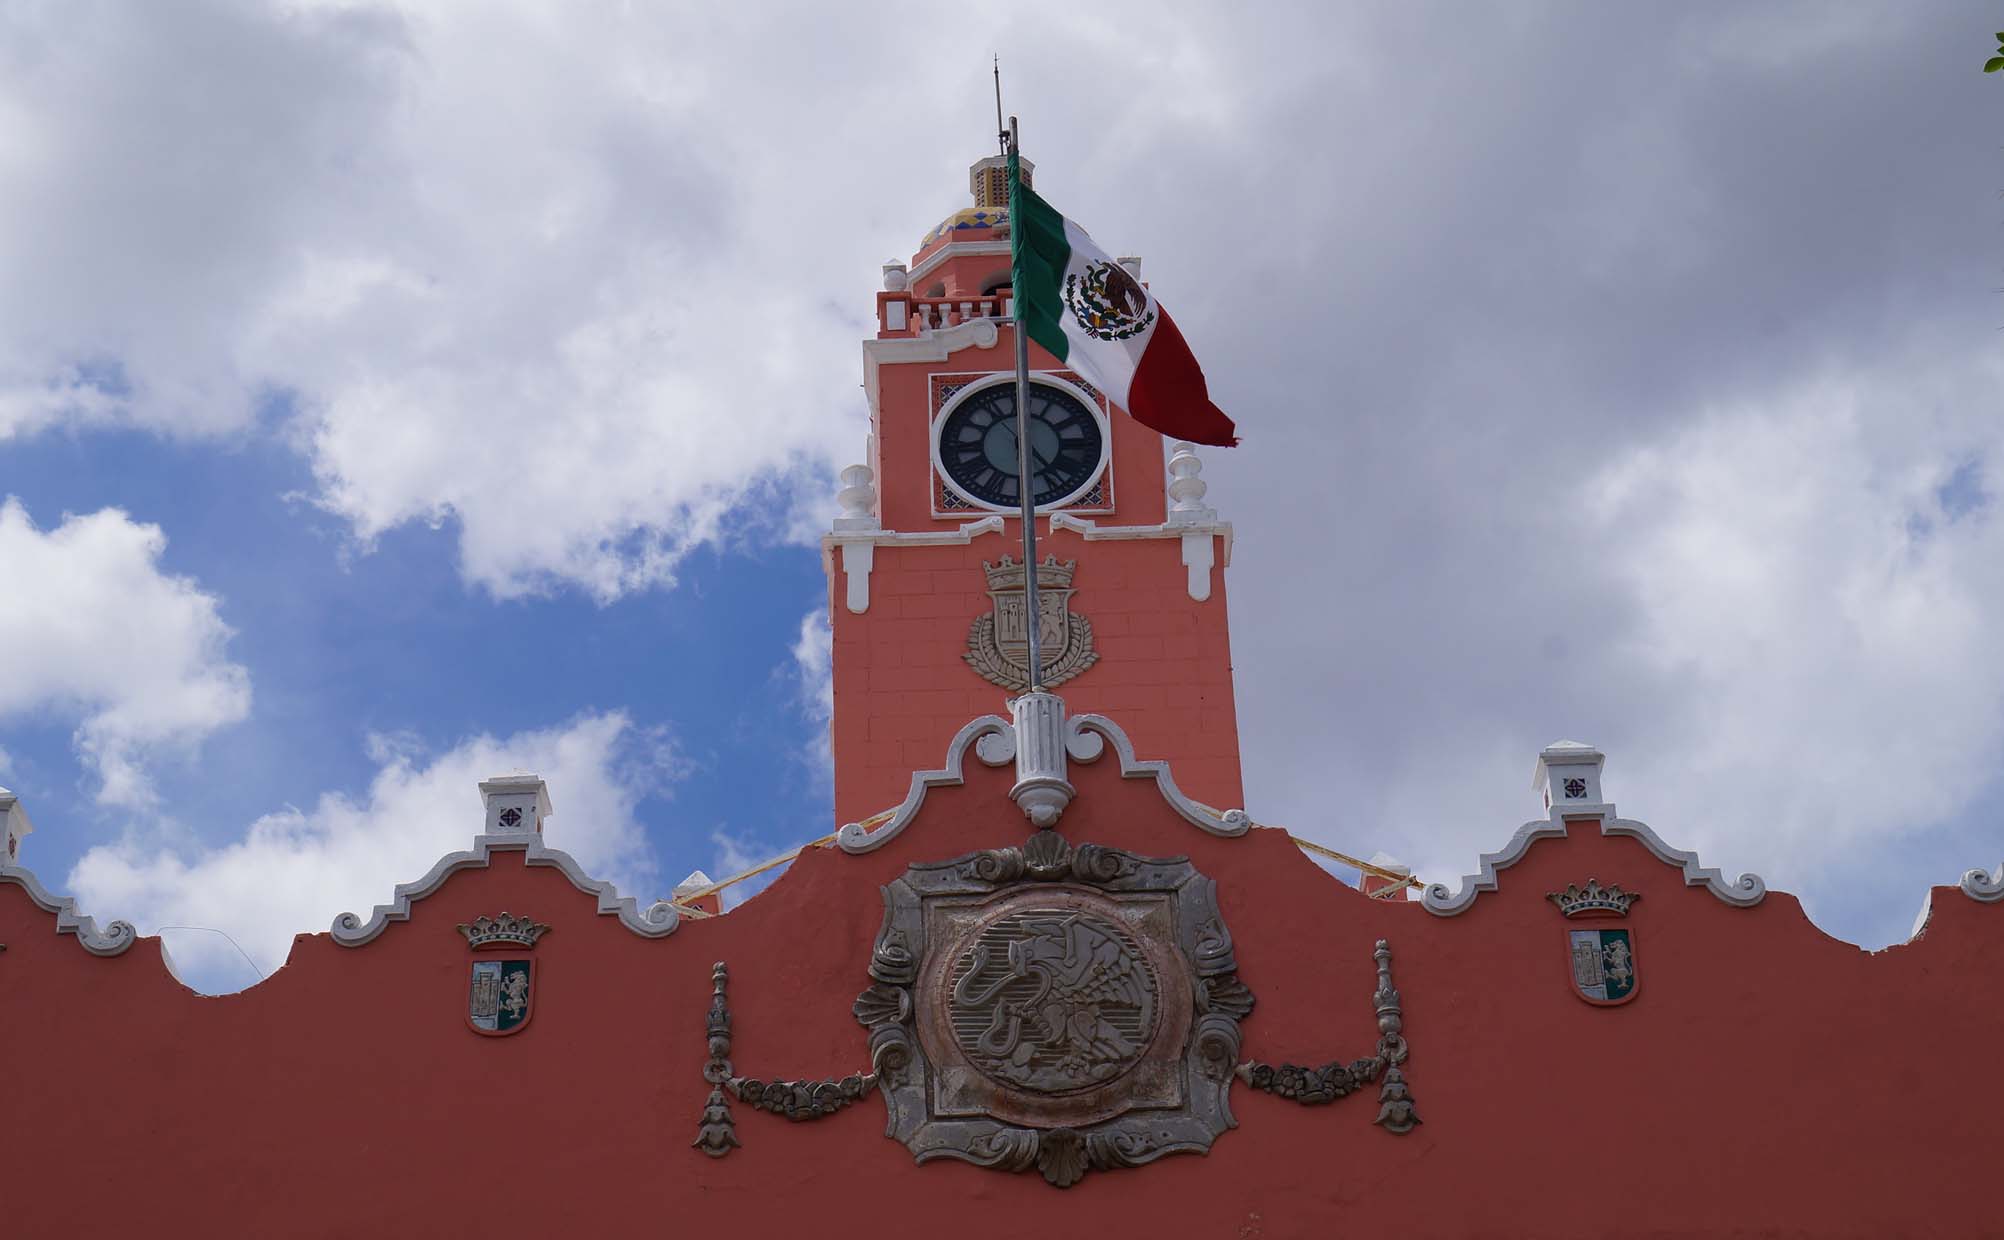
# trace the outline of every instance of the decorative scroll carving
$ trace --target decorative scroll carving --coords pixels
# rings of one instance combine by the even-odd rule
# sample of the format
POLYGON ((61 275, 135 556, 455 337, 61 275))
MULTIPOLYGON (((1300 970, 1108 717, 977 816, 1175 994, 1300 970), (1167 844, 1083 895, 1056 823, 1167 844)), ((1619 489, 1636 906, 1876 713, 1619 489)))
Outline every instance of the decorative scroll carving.
POLYGON ((831 1114, 862 1098, 876 1084, 877 1076, 873 1073, 853 1074, 840 1080, 804 1081, 771 1081, 734 1077, 727 1082, 731 1091, 739 1099, 759 1109, 783 1115, 790 1120, 798 1121, 814 1119, 831 1114))
POLYGON ((720 960, 713 965, 713 995, 706 1023, 706 1032, 709 1057, 704 1069, 704 1079, 711 1087, 700 1121, 698 1135, 691 1145, 712 1157, 722 1157, 739 1146, 733 1118, 724 1090, 733 1075, 729 1057, 731 1048, 731 1020, 726 998, 727 966, 720 960))
POLYGON ((53 895, 43 887, 34 873, 26 867, 0 862, 0 883, 20 886, 32 902, 43 911, 55 914, 57 933, 75 935, 79 943, 88 953, 99 956, 116 956, 130 948, 138 936, 133 923, 122 920, 111 921, 101 931, 93 917, 78 912, 75 897, 53 895))
POLYGON ((1275 1066, 1251 1060, 1237 1065, 1236 1076, 1250 1087, 1306 1105, 1324 1105, 1355 1092, 1370 1082, 1381 1081, 1379 1114, 1373 1122, 1394 1133, 1404 1134, 1420 1122, 1400 1067, 1410 1055, 1404 1035, 1401 998, 1391 979, 1391 952, 1387 940, 1377 940, 1373 954, 1379 978, 1372 998, 1379 1036, 1374 1056, 1346 1062, 1334 1061, 1314 1068, 1287 1064, 1275 1066))
POLYGON ((1971 898, 1983 902, 1997 902, 2004 899, 2004 865, 2000 865, 1993 873, 1980 868, 1972 868, 1964 874, 1959 884, 1961 890, 1971 898))
POLYGON ((1091 844, 1075 846, 1045 830, 1019 846, 986 850, 935 863, 914 865, 885 888, 886 915, 873 953, 870 985, 857 998, 853 1012, 870 1033, 872 1065, 888 1107, 888 1134, 906 1143, 919 1163, 945 1156, 1010 1172, 1037 1168, 1054 1186, 1069 1187, 1089 1171, 1133 1167, 1174 1152, 1205 1152, 1219 1133, 1233 1125, 1227 1094, 1240 1045, 1238 1022, 1253 1008, 1253 994, 1238 980, 1231 940, 1216 909, 1215 885, 1184 858, 1151 858, 1091 844))

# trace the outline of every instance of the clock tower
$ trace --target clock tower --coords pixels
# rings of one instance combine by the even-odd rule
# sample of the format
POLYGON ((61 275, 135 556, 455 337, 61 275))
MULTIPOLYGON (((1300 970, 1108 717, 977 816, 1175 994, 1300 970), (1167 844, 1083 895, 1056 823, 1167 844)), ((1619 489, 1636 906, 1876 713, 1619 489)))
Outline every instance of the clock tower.
MULTIPOLYGON (((843 470, 839 515, 824 540, 833 642, 835 807, 838 822, 855 822, 902 800, 913 772, 939 767, 954 733, 976 716, 1002 713, 1027 684, 1027 633, 1017 460, 1010 243, 1005 160, 995 155, 972 165, 973 202, 926 233, 910 263, 887 263, 876 303, 877 336, 864 342, 864 382, 871 418, 867 463, 843 470)), ((1128 732, 1139 759, 1167 759, 1184 793, 1221 809, 1243 804, 1224 582, 1233 533, 1203 501, 1202 463, 1189 444, 1169 445, 1032 342, 1029 407, 1046 687, 1064 696, 1069 713, 1111 715, 1128 732)), ((1140 259, 1120 261, 1138 279, 1140 259)))

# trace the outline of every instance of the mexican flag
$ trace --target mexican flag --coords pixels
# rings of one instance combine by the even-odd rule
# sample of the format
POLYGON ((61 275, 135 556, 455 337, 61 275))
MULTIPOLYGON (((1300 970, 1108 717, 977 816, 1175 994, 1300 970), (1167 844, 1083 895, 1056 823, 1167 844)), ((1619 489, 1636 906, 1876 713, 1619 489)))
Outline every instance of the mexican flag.
POLYGON ((1210 400, 1203 374, 1176 325, 1138 280, 1097 247, 1084 231, 1021 183, 1016 153, 1009 155, 1010 203, 1014 297, 1030 337, 1142 423, 1173 439, 1227 447, 1237 443, 1233 421, 1210 400))

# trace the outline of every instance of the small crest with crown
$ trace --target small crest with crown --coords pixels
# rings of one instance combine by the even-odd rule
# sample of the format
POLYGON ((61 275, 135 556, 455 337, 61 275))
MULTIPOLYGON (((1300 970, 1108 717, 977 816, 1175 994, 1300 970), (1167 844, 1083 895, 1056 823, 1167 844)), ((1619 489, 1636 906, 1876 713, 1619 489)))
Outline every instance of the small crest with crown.
POLYGON ((1603 915, 1626 916, 1631 904, 1641 898, 1639 893, 1625 892, 1613 883, 1605 886, 1590 877, 1585 887, 1570 883, 1563 891, 1548 893, 1547 897, 1568 918, 1585 915, 1603 915))
POLYGON ((508 946, 531 948, 550 927, 526 917, 519 917, 504 911, 496 916, 481 916, 469 924, 460 924, 457 928, 466 938, 471 948, 480 949, 508 946))
MULTIPOLYGON (((1024 566, 1009 555, 992 564, 983 560, 983 567, 990 591, 1023 590, 1027 587, 1024 566)), ((1076 564, 1075 560, 1059 562, 1054 554, 1048 554, 1038 565, 1038 582, 1040 589, 1071 589, 1076 564)))

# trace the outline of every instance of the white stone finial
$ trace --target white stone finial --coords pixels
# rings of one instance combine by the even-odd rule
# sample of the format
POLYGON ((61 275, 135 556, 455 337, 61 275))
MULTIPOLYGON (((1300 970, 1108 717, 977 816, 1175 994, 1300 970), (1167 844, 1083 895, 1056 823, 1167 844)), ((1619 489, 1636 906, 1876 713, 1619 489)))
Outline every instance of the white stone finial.
POLYGON ((882 269, 884 290, 888 292, 903 292, 910 286, 907 265, 899 260, 883 263, 882 269))
POLYGON ((19 865, 21 842, 33 829, 26 812, 15 795, 5 787, 0 787, 0 867, 19 865))
POLYGON ((836 497, 841 512, 834 521, 835 531, 879 529, 879 522, 875 512, 877 494, 874 484, 874 471, 867 465, 853 464, 840 472, 840 479, 843 484, 836 497))
POLYGON ((478 784, 485 804, 485 835, 541 834, 544 819, 554 814, 545 782, 537 774, 517 773, 493 777, 478 784))
POLYGON ((1540 751, 1533 773, 1532 789, 1541 793, 1546 810, 1558 809, 1562 812, 1578 809, 1582 813, 1598 815, 1613 813, 1601 794, 1601 771, 1606 756, 1592 746, 1577 741, 1560 740, 1540 751))
POLYGON ((1015 727, 1015 752, 1017 779, 1009 794, 1033 825, 1040 830, 1054 827, 1077 791, 1068 781, 1066 709, 1063 700, 1055 694, 1030 691, 1009 703, 1015 727))
POLYGON ((1204 465, 1194 445, 1188 442, 1178 442, 1173 445, 1167 467, 1171 478, 1168 489, 1172 502, 1168 520, 1173 524, 1208 524, 1216 521, 1216 511, 1202 503, 1209 486, 1200 477, 1204 465))

